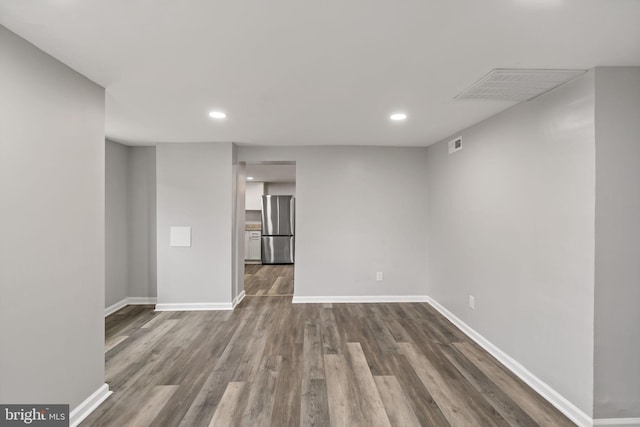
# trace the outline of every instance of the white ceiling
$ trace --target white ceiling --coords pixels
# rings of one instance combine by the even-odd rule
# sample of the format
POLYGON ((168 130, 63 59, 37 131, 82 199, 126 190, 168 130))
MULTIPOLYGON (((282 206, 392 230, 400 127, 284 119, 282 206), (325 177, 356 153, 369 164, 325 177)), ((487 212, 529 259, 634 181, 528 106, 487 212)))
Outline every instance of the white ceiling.
POLYGON ((413 146, 428 145, 514 104, 502 101, 477 100, 455 101, 454 97, 494 68, 544 68, 587 69, 597 66, 640 66, 640 0, 339 0, 317 1, 285 0, 247 0, 225 1, 201 0, 0 0, 0 23, 106 88, 107 96, 106 134, 112 139, 126 143, 231 141, 245 144, 295 145, 355 144, 413 146), (393 111, 404 111, 410 116, 406 122, 392 123, 387 118, 393 111), (215 121, 206 114, 213 109, 226 111, 227 120, 215 121))

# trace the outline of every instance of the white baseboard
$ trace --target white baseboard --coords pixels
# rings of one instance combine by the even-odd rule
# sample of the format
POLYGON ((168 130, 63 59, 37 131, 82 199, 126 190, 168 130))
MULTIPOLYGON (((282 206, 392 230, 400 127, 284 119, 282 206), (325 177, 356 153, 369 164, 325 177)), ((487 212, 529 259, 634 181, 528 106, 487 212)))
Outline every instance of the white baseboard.
POLYGON ((106 308, 105 309, 105 317, 106 317, 115 312, 123 308, 127 305, 126 300, 128 299, 124 298, 123 300, 119 301, 112 305, 106 308))
POLYGON ((127 297, 126 300, 127 301, 127 305, 155 305, 157 301, 157 297, 127 297))
POLYGON ((234 300, 232 304, 233 308, 234 308, 244 299, 245 295, 245 291, 243 290, 234 300))
POLYGON ((547 384, 533 374, 522 365, 504 352, 437 302, 431 298, 428 298, 428 302, 438 311, 469 337, 504 365, 512 372, 571 420, 580 426, 589 427, 593 425, 593 419, 590 417, 547 384))
POLYGON ((605 426, 620 427, 630 427, 628 426, 636 427, 640 427, 640 418, 610 418, 606 419, 593 419, 593 426, 602 426, 607 425, 605 426))
POLYGON ((428 297, 421 295, 394 295, 372 296, 298 296, 294 295, 292 301, 294 303, 388 303, 411 302, 428 302, 428 297))
POLYGON ((106 317, 123 308, 128 305, 151 305, 156 304, 157 298, 155 297, 127 297, 122 300, 106 308, 105 309, 105 317, 106 317))
POLYGON ((232 310, 233 308, 232 303, 164 303, 162 304, 156 304, 156 308, 155 311, 197 311, 220 310, 232 310))
POLYGON ((70 412, 70 427, 76 427, 103 402, 113 393, 109 388, 108 384, 106 382, 101 386, 97 390, 70 412))

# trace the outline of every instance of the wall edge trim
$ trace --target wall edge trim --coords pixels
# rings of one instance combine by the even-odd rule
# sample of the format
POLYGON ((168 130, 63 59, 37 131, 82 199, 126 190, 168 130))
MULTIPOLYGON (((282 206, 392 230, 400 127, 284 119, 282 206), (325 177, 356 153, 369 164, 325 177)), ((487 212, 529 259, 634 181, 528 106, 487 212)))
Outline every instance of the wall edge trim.
POLYGON ((127 305, 153 305, 157 303, 157 298, 155 297, 128 297, 126 299, 127 301, 127 305))
POLYGON ((234 300, 232 304, 232 307, 235 308, 245 297, 245 291, 243 290, 234 300))
POLYGON ((128 305, 154 305, 157 301, 157 297, 127 297, 106 308, 105 309, 105 318, 128 305))
POLYGON ((542 397, 550 403, 571 420, 580 426, 589 427, 594 425, 594 420, 571 402, 547 384, 528 370, 522 365, 464 322, 432 298, 427 296, 427 302, 470 338, 495 358, 542 397))
POLYGON ((609 418, 593 419, 593 425, 596 426, 604 425, 611 426, 640 426, 640 417, 638 418, 609 418))
POLYGON ((204 311, 227 310, 232 310, 233 308, 232 303, 166 303, 156 304, 155 311, 204 311))
POLYGON ((292 301, 293 304, 300 303, 382 303, 405 302, 428 302, 428 297, 421 295, 400 295, 348 296, 298 296, 294 295, 292 301))
POLYGON ((105 317, 106 317, 123 308, 127 305, 127 298, 125 298, 120 301, 117 302, 106 308, 105 309, 105 317))
POLYGON ((69 417, 70 427, 76 427, 111 395, 113 392, 109 390, 109 385, 105 383, 71 411, 69 417))

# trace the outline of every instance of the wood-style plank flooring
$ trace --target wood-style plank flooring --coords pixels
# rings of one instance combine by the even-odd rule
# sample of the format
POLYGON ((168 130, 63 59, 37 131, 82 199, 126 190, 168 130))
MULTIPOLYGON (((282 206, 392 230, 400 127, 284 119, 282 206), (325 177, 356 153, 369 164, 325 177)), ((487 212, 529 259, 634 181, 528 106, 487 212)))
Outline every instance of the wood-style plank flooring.
POLYGON ((291 304, 291 297, 247 297, 234 311, 154 312, 152 306, 128 306, 106 319, 106 377, 113 394, 83 422, 83 426, 398 426, 568 426, 573 424, 548 403, 515 377, 426 303, 367 304, 291 304))
POLYGON ((294 265, 273 265, 245 264, 245 282, 244 287, 246 296, 276 296, 293 295, 294 287, 294 265))

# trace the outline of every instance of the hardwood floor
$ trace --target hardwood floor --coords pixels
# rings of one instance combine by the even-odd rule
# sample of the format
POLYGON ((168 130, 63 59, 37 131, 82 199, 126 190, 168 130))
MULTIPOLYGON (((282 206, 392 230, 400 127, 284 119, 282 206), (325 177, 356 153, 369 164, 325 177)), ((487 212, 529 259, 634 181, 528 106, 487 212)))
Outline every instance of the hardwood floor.
POLYGON ((274 296, 293 295, 294 287, 294 265, 273 265, 245 264, 245 283, 244 287, 246 296, 274 296))
POLYGON ((426 303, 367 304, 291 304, 291 297, 247 297, 234 311, 154 312, 152 306, 128 306, 106 319, 106 379, 114 393, 83 422, 83 426, 446 426, 567 426, 572 424, 548 403, 510 373, 426 303))

